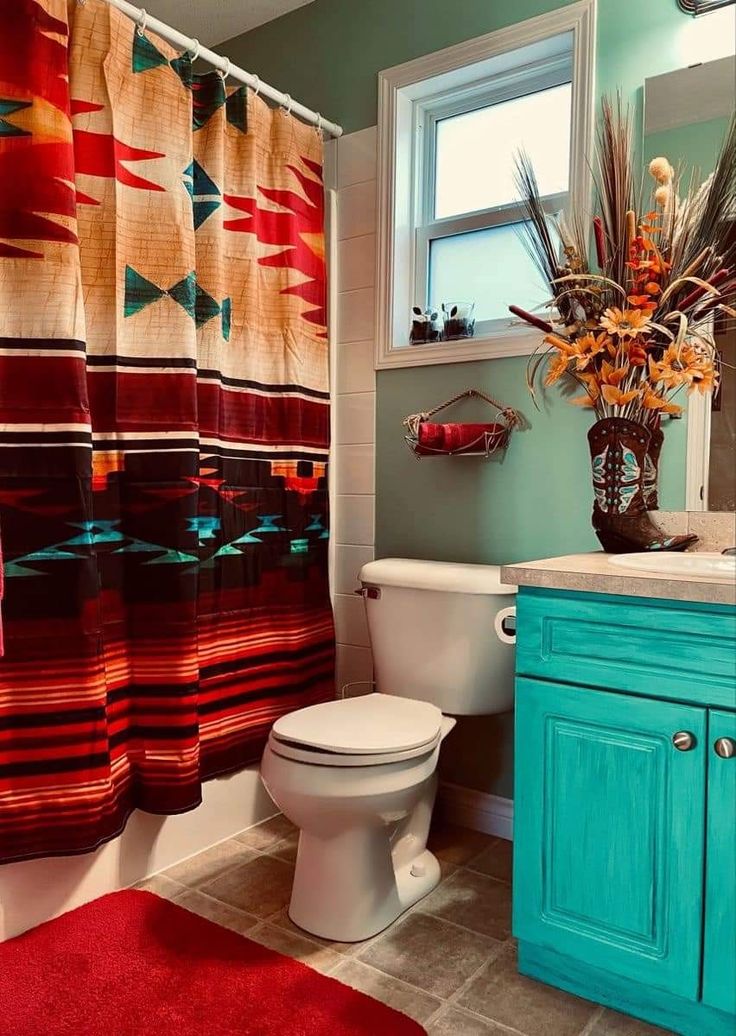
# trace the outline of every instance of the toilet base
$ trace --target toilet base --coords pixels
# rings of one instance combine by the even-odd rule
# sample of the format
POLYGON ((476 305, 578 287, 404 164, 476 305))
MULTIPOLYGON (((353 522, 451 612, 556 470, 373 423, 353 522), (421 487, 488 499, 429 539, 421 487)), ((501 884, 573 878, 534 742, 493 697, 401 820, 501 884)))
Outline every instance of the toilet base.
MULTIPOLYGON (((395 868, 389 854, 390 870, 378 863, 366 842, 372 836, 379 845, 375 847, 385 856, 386 836, 385 831, 350 831, 342 847, 348 851, 342 860, 352 860, 352 865, 344 863, 353 873, 347 875, 343 872, 341 880, 331 882, 325 871, 324 849, 308 844, 314 840, 302 831, 291 901, 288 912, 290 919, 300 928, 323 939, 345 942, 360 942, 378 934, 390 925, 402 914, 436 887, 440 880, 440 865, 435 856, 427 849, 395 868), (366 871, 370 871, 370 884, 363 884, 367 877, 366 871), (356 843, 348 849, 347 841, 356 843), (370 896, 365 895, 365 889, 370 889, 370 896)), ((333 856, 334 846, 327 850, 328 855, 333 856)))

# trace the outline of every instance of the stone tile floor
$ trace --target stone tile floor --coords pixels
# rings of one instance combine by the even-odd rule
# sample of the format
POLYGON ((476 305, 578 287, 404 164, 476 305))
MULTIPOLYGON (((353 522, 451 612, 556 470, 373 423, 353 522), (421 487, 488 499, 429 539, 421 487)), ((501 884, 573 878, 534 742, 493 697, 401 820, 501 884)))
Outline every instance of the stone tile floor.
POLYGON ((434 827, 429 844, 442 864, 442 880, 437 888, 378 936, 356 945, 321 940, 298 929, 287 915, 298 837, 296 829, 280 814, 139 884, 144 888, 371 995, 419 1021, 431 1036, 484 1036, 506 1034, 529 1036, 665 1036, 665 1031, 518 975, 516 970, 514 941, 511 937, 511 842, 448 825, 434 827))

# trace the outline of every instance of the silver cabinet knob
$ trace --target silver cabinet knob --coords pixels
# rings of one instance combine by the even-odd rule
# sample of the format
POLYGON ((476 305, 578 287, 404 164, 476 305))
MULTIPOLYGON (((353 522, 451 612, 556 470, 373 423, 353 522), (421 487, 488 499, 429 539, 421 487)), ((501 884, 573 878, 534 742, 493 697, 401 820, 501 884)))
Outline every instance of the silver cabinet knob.
POLYGON ((728 759, 736 756, 736 742, 734 739, 727 737, 719 737, 714 743, 714 749, 719 758, 728 759))
POLYGON ((691 732, 685 731, 677 731, 672 737, 672 743, 676 749, 683 752, 688 751, 694 748, 696 743, 696 738, 691 732))

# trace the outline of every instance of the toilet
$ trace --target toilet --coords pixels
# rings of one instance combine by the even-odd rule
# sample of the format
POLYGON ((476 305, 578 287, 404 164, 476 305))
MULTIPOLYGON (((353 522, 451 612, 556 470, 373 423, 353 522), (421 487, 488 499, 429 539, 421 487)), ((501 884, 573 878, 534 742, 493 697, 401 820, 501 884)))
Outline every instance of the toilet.
POLYGON ((315 705, 287 714, 274 724, 262 759, 261 776, 273 800, 301 832, 289 916, 296 925, 324 939, 358 942, 377 934, 437 885, 440 875, 439 862, 426 847, 437 783, 436 772, 441 742, 455 725, 455 716, 485 715, 510 710, 513 700, 515 588, 501 583, 499 567, 391 558, 363 565, 360 578, 375 668, 375 693, 315 705))

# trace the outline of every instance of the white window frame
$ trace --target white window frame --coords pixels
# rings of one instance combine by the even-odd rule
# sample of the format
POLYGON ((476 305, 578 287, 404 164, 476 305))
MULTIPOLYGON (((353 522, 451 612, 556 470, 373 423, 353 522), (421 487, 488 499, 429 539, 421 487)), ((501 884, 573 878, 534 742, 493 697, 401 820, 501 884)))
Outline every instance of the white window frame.
POLYGON ((517 221, 522 212, 516 204, 440 220, 433 220, 434 132, 439 118, 572 80, 571 159, 569 193, 548 198, 550 211, 558 211, 566 199, 573 206, 590 200, 592 183, 587 161, 591 148, 594 112, 595 0, 579 0, 566 7, 406 63, 379 73, 377 290, 376 295, 376 369, 380 369, 513 356, 528 355, 540 344, 540 334, 531 328, 500 327, 497 321, 478 328, 474 339, 410 346, 408 340, 411 307, 426 295, 428 243, 431 238, 517 221), (483 62, 570 31, 573 35, 572 55, 552 55, 533 66, 515 67, 484 74, 483 62))

